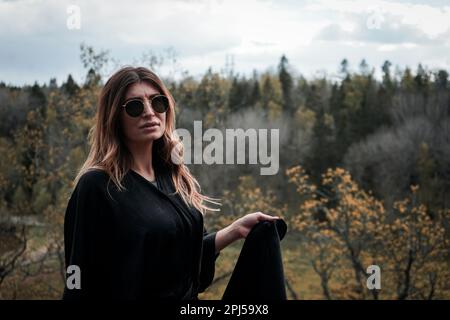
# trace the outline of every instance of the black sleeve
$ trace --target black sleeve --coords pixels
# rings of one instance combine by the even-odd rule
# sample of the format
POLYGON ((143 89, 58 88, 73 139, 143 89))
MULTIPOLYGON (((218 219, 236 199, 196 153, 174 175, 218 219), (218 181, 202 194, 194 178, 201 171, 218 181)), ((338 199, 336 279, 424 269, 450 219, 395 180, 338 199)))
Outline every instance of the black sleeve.
POLYGON ((105 198, 101 196, 101 192, 98 172, 88 172, 81 177, 76 186, 69 200, 65 214, 64 227, 64 239, 66 270, 69 265, 77 265, 80 269, 81 289, 68 289, 66 283, 64 290, 63 299, 78 299, 87 298, 94 290, 95 284, 99 275, 98 264, 98 252, 94 249, 98 247, 98 236, 99 217, 105 205, 105 198))
POLYGON ((212 283, 214 277, 215 271, 215 262, 220 253, 221 252, 215 253, 215 249, 216 249, 215 245, 216 231, 209 233, 207 231, 204 227, 203 238, 203 246, 201 264, 200 282, 199 289, 199 293, 204 292, 207 287, 212 283))

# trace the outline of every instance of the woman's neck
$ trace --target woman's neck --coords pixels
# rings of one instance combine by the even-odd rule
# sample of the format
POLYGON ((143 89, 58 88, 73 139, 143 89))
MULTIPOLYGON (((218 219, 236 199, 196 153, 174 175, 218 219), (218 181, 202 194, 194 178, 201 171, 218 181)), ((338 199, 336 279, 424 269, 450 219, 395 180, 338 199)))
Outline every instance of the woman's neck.
POLYGON ((130 143, 128 146, 133 158, 133 161, 131 169, 139 173, 150 180, 154 180, 155 178, 152 161, 152 150, 153 142, 143 144, 136 144, 130 143))

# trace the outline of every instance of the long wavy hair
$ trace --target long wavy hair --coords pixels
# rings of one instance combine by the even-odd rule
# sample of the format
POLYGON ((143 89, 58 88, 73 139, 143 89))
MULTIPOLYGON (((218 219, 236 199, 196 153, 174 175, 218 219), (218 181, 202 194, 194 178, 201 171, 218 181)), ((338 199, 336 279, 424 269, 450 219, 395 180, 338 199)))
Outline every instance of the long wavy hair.
POLYGON ((92 169, 100 169, 105 171, 120 191, 127 190, 121 183, 124 177, 131 168, 132 156, 125 143, 120 118, 121 106, 124 102, 127 90, 131 85, 142 81, 146 81, 162 94, 169 98, 169 107, 166 113, 165 130, 162 137, 154 141, 152 153, 153 164, 158 164, 169 170, 175 189, 186 204, 195 208, 204 215, 206 211, 219 211, 204 204, 207 202, 219 205, 218 199, 209 197, 200 193, 201 188, 198 182, 182 161, 172 161, 171 157, 175 154, 180 160, 183 156, 183 146, 175 131, 175 100, 160 78, 152 71, 143 67, 136 68, 127 66, 122 68, 112 75, 102 89, 99 97, 94 126, 90 129, 88 137, 90 145, 90 150, 87 158, 75 178, 75 186, 83 174, 92 169))

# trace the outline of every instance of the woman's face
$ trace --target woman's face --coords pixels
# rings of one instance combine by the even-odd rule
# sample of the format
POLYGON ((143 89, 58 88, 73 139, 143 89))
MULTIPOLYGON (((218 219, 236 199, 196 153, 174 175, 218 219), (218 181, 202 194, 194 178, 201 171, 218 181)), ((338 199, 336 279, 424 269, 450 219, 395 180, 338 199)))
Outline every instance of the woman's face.
POLYGON ((153 109, 150 105, 150 97, 156 94, 162 94, 147 82, 142 81, 142 82, 132 84, 128 89, 125 98, 125 103, 131 99, 141 99, 144 103, 144 110, 142 114, 137 117, 130 117, 122 106, 121 117, 122 126, 126 140, 134 143, 149 142, 159 139, 163 135, 165 128, 166 113, 159 113, 153 110, 153 109), (149 123, 155 123, 155 126, 145 128, 144 125, 149 123))

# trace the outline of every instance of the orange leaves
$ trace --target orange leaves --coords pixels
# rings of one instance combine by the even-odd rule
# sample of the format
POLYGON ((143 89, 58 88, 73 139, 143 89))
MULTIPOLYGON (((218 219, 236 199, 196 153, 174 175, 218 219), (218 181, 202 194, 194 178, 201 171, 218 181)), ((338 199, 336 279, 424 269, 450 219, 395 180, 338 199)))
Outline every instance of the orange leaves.
POLYGON ((450 278, 450 273, 445 260, 448 256, 449 242, 442 222, 449 220, 450 210, 442 210, 438 213, 434 212, 433 218, 426 205, 418 201, 417 194, 420 186, 414 185, 410 187, 411 193, 409 197, 394 202, 391 208, 385 208, 383 202, 375 198, 372 193, 362 190, 352 179, 350 174, 342 168, 328 169, 322 176, 322 184, 318 186, 311 184, 303 167, 297 166, 286 171, 289 181, 294 184, 303 201, 291 221, 293 229, 297 230, 307 239, 303 244, 309 254, 316 273, 321 277, 325 296, 333 295, 339 297, 353 296, 364 299, 366 289, 362 280, 366 276, 362 268, 372 260, 383 265, 386 280, 384 294, 387 299, 405 295, 403 288, 408 288, 405 296, 418 297, 436 296, 448 297, 449 293, 443 284, 450 278), (339 286, 340 290, 355 290, 352 292, 332 292, 328 286, 328 280, 331 276, 332 263, 341 266, 333 281, 348 284, 339 286))
POLYGON ((310 184, 309 181, 309 177, 301 166, 296 166, 286 170, 286 173, 288 177, 288 182, 293 183, 297 187, 296 189, 298 193, 303 194, 311 194, 315 192, 316 190, 316 186, 310 184))
MULTIPOLYGON (((261 187, 257 186, 255 180, 250 176, 241 176, 239 179, 239 183, 236 189, 232 191, 224 189, 222 197, 225 208, 232 212, 227 212, 226 216, 230 216, 234 218, 227 221, 227 222, 249 213, 260 211, 267 214, 284 218, 287 210, 287 205, 279 204, 274 192, 271 190, 263 190, 261 187)), ((216 226, 225 227, 226 221, 223 221, 216 226)))
POLYGON ((298 215, 301 221, 305 221, 311 218, 310 225, 316 224, 316 227, 323 227, 333 230, 339 234, 345 233, 357 236, 366 231, 366 226, 375 227, 373 220, 379 219, 379 216, 384 214, 384 209, 383 204, 372 196, 359 189, 358 185, 352 180, 350 174, 342 168, 328 169, 326 173, 322 175, 322 186, 331 193, 325 196, 316 185, 310 184, 304 169, 300 165, 286 170, 290 182, 294 183, 297 187, 297 191, 303 196, 307 197, 300 207, 298 215), (322 224, 318 224, 317 215, 319 212, 323 215, 321 219, 322 224))

